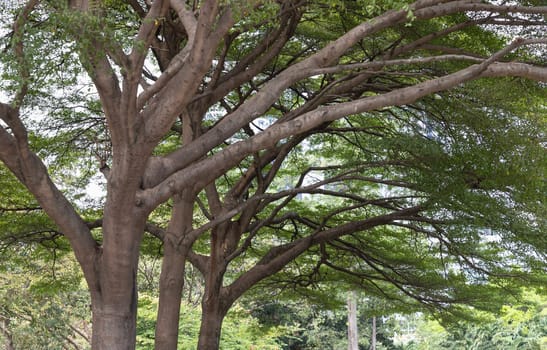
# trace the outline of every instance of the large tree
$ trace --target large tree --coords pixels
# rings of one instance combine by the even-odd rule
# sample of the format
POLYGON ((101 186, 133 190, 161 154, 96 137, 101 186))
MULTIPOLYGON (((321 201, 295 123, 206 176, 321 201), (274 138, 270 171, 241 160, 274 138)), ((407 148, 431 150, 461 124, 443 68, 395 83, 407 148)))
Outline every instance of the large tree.
POLYGON ((70 244, 86 278, 92 301, 93 349, 134 349, 137 299, 136 276, 141 244, 146 231, 162 241, 163 255, 155 340, 157 349, 175 349, 186 263, 191 263, 204 277, 199 349, 218 349, 222 320, 231 305, 247 291, 262 282, 296 289, 344 277, 372 293, 407 303, 415 299, 427 307, 456 311, 461 304, 485 306, 486 293, 511 289, 511 282, 541 280, 547 248, 543 235, 544 117, 544 84, 547 78, 543 57, 546 8, 529 1, 397 1, 332 1, 36 0, 28 0, 12 12, 12 25, 4 38, 2 74, 3 101, 0 105, 0 159, 28 190, 70 244), (75 194, 81 178, 88 178, 93 166, 104 174, 106 194, 95 217, 90 216, 82 196, 75 194))

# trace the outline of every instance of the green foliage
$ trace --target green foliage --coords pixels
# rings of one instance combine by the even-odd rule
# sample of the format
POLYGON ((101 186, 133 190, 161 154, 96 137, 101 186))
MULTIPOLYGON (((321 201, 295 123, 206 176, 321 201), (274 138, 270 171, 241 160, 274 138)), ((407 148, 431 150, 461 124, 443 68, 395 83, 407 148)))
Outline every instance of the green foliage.
POLYGON ((258 318, 260 322, 270 327, 280 325, 286 327, 288 331, 280 339, 284 349, 338 349, 347 347, 347 342, 346 337, 347 331, 346 327, 347 317, 341 304, 334 308, 320 305, 304 300, 283 300, 278 298, 271 300, 262 300, 257 297, 249 301, 252 306, 252 315, 258 318))
MULTIPOLYGON (((13 251, 14 248, 21 247, 22 250, 31 249, 26 243, 40 243, 43 248, 50 248, 55 250, 60 254, 66 253, 68 249, 68 245, 66 241, 61 239, 57 228, 41 209, 34 199, 28 192, 4 166, 0 166, 0 256, 4 259, 24 262, 28 257, 21 258, 21 256, 16 254, 12 256, 17 250, 13 251)), ((49 259, 52 253, 42 249, 36 257, 49 259)))
POLYGON ((0 318, 4 323, 4 337, 8 333, 17 349, 59 349, 73 343, 84 347, 90 343, 84 336, 89 338, 90 328, 88 317, 89 313, 89 297, 82 280, 81 272, 70 252, 68 243, 28 192, 2 165, 0 171, 0 318))
MULTIPOLYGON (((466 303, 485 310, 496 310, 508 291, 518 292, 519 280, 509 283, 503 278, 504 272, 520 277, 523 285, 530 283, 545 284, 545 277, 541 262, 547 251, 542 233, 545 229, 545 171, 547 167, 543 146, 536 142, 544 137, 545 125, 542 119, 542 103, 533 90, 510 101, 495 96, 493 82, 488 80, 470 84, 476 93, 455 91, 425 99, 412 106, 391 108, 364 115, 348 117, 332 125, 332 130, 364 130, 364 132, 333 132, 318 133, 309 138, 309 146, 297 149, 278 175, 278 189, 295 187, 301 173, 308 167, 323 167, 308 175, 311 181, 335 179, 323 188, 341 193, 338 199, 330 193, 307 194, 281 208, 279 216, 299 214, 295 219, 261 230, 261 240, 253 243, 253 252, 259 256, 273 244, 287 243, 309 234, 321 225, 331 227, 389 212, 391 208, 381 204, 392 196, 396 205, 405 206, 422 199, 432 204, 427 214, 431 221, 384 226, 353 234, 311 249, 263 284, 271 288, 272 284, 304 294, 313 299, 327 298, 335 287, 357 285, 371 295, 392 300, 394 304, 408 311, 424 306, 431 311, 436 308, 432 300, 438 300, 437 309, 446 317, 466 317, 469 313, 466 303), (484 109, 475 99, 489 99, 492 109, 484 109), (529 108, 526 117, 518 114, 524 102, 529 108), (360 206, 365 200, 378 201, 378 206, 360 206), (337 181, 337 175, 352 174, 337 181)), ((509 89, 502 82, 496 81, 498 90, 509 89)), ((260 215, 267 217, 271 212, 267 207, 260 215)))
POLYGON ((547 306, 545 296, 528 290, 525 294, 525 299, 519 303, 504 306, 500 311, 500 317, 493 317, 493 315, 486 315, 482 322, 467 323, 461 322, 449 325, 444 328, 434 321, 425 321, 419 324, 414 342, 409 345, 408 349, 416 350, 451 349, 515 349, 538 350, 545 349, 545 334, 547 334, 547 306))
POLYGON ((51 256, 50 250, 25 244, 25 248, 4 248, 2 252, 3 258, 0 267, 1 276, 0 281, 0 319, 6 320, 3 335, 9 335, 16 349, 59 349, 75 345, 85 348, 89 346, 90 332, 90 323, 86 316, 90 307, 88 293, 85 289, 78 267, 72 257, 51 256))
MULTIPOLYGON (((252 314, 260 320, 264 325, 281 325, 288 326, 287 333, 281 338, 284 350, 310 349, 330 349, 334 350, 347 348, 347 333, 348 311, 345 303, 346 295, 332 290, 330 296, 339 299, 336 305, 327 300, 313 302, 308 299, 299 298, 295 297, 284 299, 279 296, 272 300, 255 296, 247 301, 252 309, 252 314)), ((400 349, 401 339, 408 335, 412 336, 415 330, 415 324, 422 319, 416 314, 403 314, 395 313, 395 309, 391 303, 379 298, 363 295, 358 292, 356 301, 357 307, 358 337, 360 350, 370 348, 372 332, 372 318, 376 316, 376 338, 377 349, 400 349)))
MULTIPOLYGON (((273 325, 263 326, 252 316, 240 306, 235 306, 228 314, 223 324, 220 346, 222 350, 244 350, 253 349, 276 350, 280 349, 279 337, 288 331, 286 327, 273 325)), ((140 295, 138 308, 137 349, 153 349, 156 313, 157 309, 157 298, 144 294, 140 295)), ((182 303, 180 314, 180 319, 178 348, 184 350, 195 349, 200 326, 200 316, 201 312, 198 306, 182 303)))
MULTIPOLYGON (((288 202, 273 201, 251 216, 259 229, 242 233, 250 248, 231 262, 223 281, 225 286, 250 269, 273 247, 292 243, 317 232, 385 214, 420 203, 427 208, 418 216, 346 235, 312 247, 253 291, 271 297, 297 297, 333 309, 340 307, 339 290, 365 289, 367 297, 390 300, 381 310, 370 308, 365 313, 382 315, 423 309, 447 320, 477 316, 470 310, 496 310, 508 293, 518 294, 521 284, 546 284, 545 202, 547 158, 545 154, 545 90, 540 85, 519 79, 482 79, 404 106, 388 107, 345 118, 318 128, 286 158, 265 196, 300 188, 301 192, 288 202), (324 180, 323 185, 307 190, 303 187, 324 180)), ((120 82, 127 77, 127 66, 117 61, 119 53, 146 49, 144 42, 133 42, 142 18, 122 0, 93 1, 90 14, 67 10, 65 0, 41 1, 17 36, 2 22, 3 27, 0 89, 11 97, 28 85, 22 119, 29 129, 30 147, 45 161, 51 176, 86 219, 100 218, 102 202, 87 198, 86 188, 99 166, 111 164, 112 152, 103 109, 88 78, 95 79, 96 58, 106 53, 120 82), (24 57, 15 57, 13 46, 24 43, 24 57)), ((215 87, 213 75, 219 73, 221 85, 227 73, 279 29, 294 28, 294 35, 262 70, 210 106, 199 132, 207 132, 279 74, 292 64, 315 52, 359 24, 392 9, 405 9, 412 21, 404 25, 395 25, 367 37, 345 52, 337 63, 348 64, 378 60, 419 38, 468 20, 464 13, 425 21, 415 20, 406 0, 311 1, 290 22, 279 22, 291 2, 222 0, 221 12, 231 5, 236 23, 217 49, 218 56, 227 49, 225 57, 217 56, 192 101, 205 106, 215 87)), ((0 239, 6 275, 0 297, 14 307, 1 310, 12 317, 13 336, 27 348, 44 348, 44 344, 25 340, 33 326, 45 340, 57 322, 64 326, 74 322, 73 314, 62 314, 58 299, 73 292, 81 277, 72 270, 63 271, 62 277, 36 276, 51 264, 65 258, 68 244, 25 189, 2 167, 0 171, 0 239), (19 286, 23 293, 15 299, 9 285, 19 286), (27 286, 22 278, 29 269, 34 273, 27 286), (38 313, 29 320, 21 315, 38 313)), ((222 347, 226 349, 278 349, 280 345, 341 348, 345 332, 343 312, 287 305, 268 305, 249 314, 242 308, 233 309, 224 324, 222 347)), ((364 70, 344 71, 307 77, 287 88, 260 120, 271 126, 315 99, 329 106, 369 96, 374 96, 450 73, 469 64, 461 61, 445 61, 428 64, 391 66, 365 73, 368 77, 339 94, 336 89, 364 74, 364 70)), ((532 347, 547 341, 535 335, 545 333, 543 313, 508 306, 502 319, 484 326, 455 325, 446 336, 435 326, 426 324, 428 346, 501 347, 517 343, 532 347)), ((149 255, 161 255, 161 242, 145 238, 141 246, 147 268, 140 273, 147 280, 140 287, 138 343, 142 349, 152 348, 156 311, 157 260, 149 255)), ((501 33, 478 26, 470 26, 428 42, 438 48, 450 47, 459 52, 487 56, 503 47, 507 40, 501 33)), ((200 315, 193 302, 200 297, 201 286, 188 294, 189 303, 181 308, 180 347, 194 349, 200 315)), ((221 196, 267 153, 267 149, 249 156, 214 182, 221 196)), ((182 147, 179 121, 153 151, 156 156, 164 156, 182 147)), ((148 219, 164 227, 173 206, 169 201, 156 209, 148 219)), ((540 59, 529 50, 518 50, 505 59, 534 61, 540 59)), ((208 231, 193 246, 197 253, 211 253, 208 231)), ((163 47, 176 52, 185 41, 183 30, 163 47)), ((228 144, 249 139, 251 133, 243 128, 224 141, 228 144)), ((436 51, 423 48, 403 57, 431 57, 436 51)), ((153 34, 159 43, 169 37, 167 24, 153 34)), ((54 347, 64 342, 71 331, 60 330, 54 347)), ((248 184, 247 198, 260 188, 258 181, 248 184)), ((251 71, 253 62, 270 54, 266 50, 241 69, 251 71)), ((187 268, 190 281, 202 281, 195 269, 187 268)), ((196 227, 208 221, 204 214, 194 215, 196 227)), ((174 28, 181 24, 168 17, 161 19, 174 28)), ((271 162, 260 170, 265 174, 275 166, 271 162)), ((207 152, 218 153, 227 145, 223 144, 207 152)), ((205 193, 200 193, 201 204, 208 202, 205 193)))
MULTIPOLYGON (((371 327, 371 318, 376 315, 377 325, 377 349, 388 350, 485 349, 545 349, 547 317, 545 297, 527 289, 524 293, 524 299, 511 305, 504 306, 494 314, 484 313, 476 313, 473 322, 460 321, 443 325, 426 314, 420 313, 395 313, 391 304, 373 297, 359 297, 357 303, 359 339, 360 348, 366 349, 370 347, 371 327)), ((337 307, 329 307, 324 304, 315 304, 299 300, 287 300, 279 299, 274 302, 255 297, 249 301, 253 308, 253 315, 266 325, 290 325, 289 332, 282 337, 283 349, 341 349, 347 347, 347 310, 342 304, 337 307)))

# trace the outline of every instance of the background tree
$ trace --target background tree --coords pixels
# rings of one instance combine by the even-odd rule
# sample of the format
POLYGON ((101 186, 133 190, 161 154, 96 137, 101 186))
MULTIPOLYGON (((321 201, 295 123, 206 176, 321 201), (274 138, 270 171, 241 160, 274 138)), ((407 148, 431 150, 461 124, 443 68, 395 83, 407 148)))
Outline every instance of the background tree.
POLYGON ((181 298, 188 261, 202 274, 204 283, 199 349, 218 349, 222 322, 230 307, 251 287, 272 285, 303 291, 320 281, 327 285, 343 276, 371 294, 458 315, 465 315, 465 304, 487 309, 522 281, 545 283, 544 194, 544 91, 540 82, 547 79, 540 52, 547 9, 525 0, 512 5, 475 1, 252 1, 154 1, 30 0, 11 17, 13 25, 4 39, 2 88, 8 97, 0 105, 0 159, 32 195, 70 245, 82 269, 92 299, 93 349, 133 349, 136 337, 138 261, 145 231, 161 239, 163 256, 155 339, 156 349, 176 349, 181 298), (85 186, 97 168, 104 176, 106 195, 100 203, 85 200, 85 186))

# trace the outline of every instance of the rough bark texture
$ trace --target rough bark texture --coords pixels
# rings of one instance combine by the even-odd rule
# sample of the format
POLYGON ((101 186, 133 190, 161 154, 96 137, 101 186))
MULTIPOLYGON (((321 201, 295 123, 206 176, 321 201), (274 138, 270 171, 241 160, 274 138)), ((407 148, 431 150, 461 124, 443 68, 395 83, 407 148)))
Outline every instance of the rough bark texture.
POLYGON ((181 196, 176 199, 174 207, 173 215, 169 224, 167 232, 163 239, 164 245, 164 255, 160 279, 160 290, 158 314, 155 339, 155 345, 156 349, 177 349, 179 313, 180 308, 182 291, 184 284, 184 277, 186 258, 191 245, 188 244, 185 235, 191 227, 193 208, 193 198, 184 198, 181 196))
POLYGON ((181 296, 184 283, 184 267, 186 260, 185 255, 177 250, 172 243, 167 242, 164 248, 164 255, 160 280, 160 289, 158 313, 157 323, 155 337, 155 349, 176 349, 178 338, 179 313, 181 302, 181 296))
POLYGON ((204 299, 202 303, 202 316, 199 337, 197 349, 201 350, 210 349, 219 349, 221 332, 222 322, 226 313, 221 301, 220 295, 214 296, 218 293, 209 293, 210 297, 204 299))
MULTIPOLYGON (((135 348, 136 276, 140 245, 145 229, 164 241, 164 257, 161 274, 156 349, 176 350, 179 312, 186 262, 191 262, 204 276, 205 288, 199 350, 218 350, 222 321, 229 307, 251 287, 278 272, 309 249, 335 241, 345 235, 395 223, 427 221, 421 214, 428 206, 394 197, 381 200, 326 190, 324 186, 351 175, 372 184, 413 188, 409 182, 362 176, 357 168, 310 185, 304 184, 305 171, 294 188, 282 190, 273 182, 287 157, 306 137, 321 132, 341 133, 345 130, 328 130, 332 122, 348 116, 411 103, 478 78, 512 76, 547 82, 547 68, 526 63, 504 61, 505 55, 528 44, 546 44, 546 39, 516 39, 505 48, 488 56, 427 44, 473 25, 494 23, 496 18, 473 18, 421 36, 402 45, 395 41, 369 58, 365 55, 343 66, 338 62, 351 60, 350 49, 358 53, 363 41, 389 28, 402 28, 405 23, 461 13, 547 14, 546 7, 503 6, 474 1, 445 1, 419 0, 410 6, 413 18, 404 10, 392 10, 360 23, 322 47, 304 49, 280 69, 276 65, 278 56, 293 37, 305 11, 304 2, 279 1, 276 15, 261 42, 228 62, 234 41, 247 29, 246 25, 235 26, 238 16, 248 10, 214 0, 195 1, 192 9, 185 0, 156 0, 152 2, 128 1, 140 22, 130 51, 119 43, 101 41, 99 37, 85 38, 86 17, 82 17, 80 35, 70 31, 70 40, 90 42, 78 52, 99 95, 112 150, 108 159, 101 159, 100 168, 107 180, 107 194, 102 220, 102 243, 95 240, 90 228, 50 178, 45 164, 30 148, 27 128, 19 115, 31 80, 24 62, 24 40, 14 41, 13 47, 23 83, 10 104, 0 102, 0 159, 32 194, 69 241, 86 278, 93 301, 93 350, 135 348), (278 215, 290 200, 303 193, 318 193, 341 197, 383 210, 380 214, 331 225, 301 217, 297 212, 278 215), (241 272, 230 285, 223 285, 228 265, 246 253, 262 229, 283 224, 301 224, 309 234, 272 245, 253 267, 241 272), (397 84, 375 83, 370 77, 399 74, 385 68, 458 61, 462 68, 423 74, 418 81, 397 84), (166 203, 173 206, 168 227, 157 227, 146 223, 151 212, 166 203), (182 140, 177 148, 165 154, 152 154, 170 131, 178 131, 182 140), (317 91, 301 94, 297 85, 314 76, 324 77, 317 91), (253 122, 275 109, 280 117, 258 133, 253 122), (281 104, 285 92, 295 90, 304 102, 290 109, 281 104), (227 189, 217 184, 234 168, 242 173, 227 189), (209 253, 191 251, 197 238, 209 239, 209 253), (147 58, 154 56, 160 74, 154 78, 144 67, 147 58), (208 111, 223 108, 223 115, 211 123, 208 111), (268 206, 269 215, 257 215, 268 206), (207 222, 193 222, 198 216, 207 222)), ((15 22, 14 37, 24 39, 25 23, 38 1, 30 1, 15 22)), ((91 6, 88 0, 69 1, 69 12, 86 13, 91 6)), ((109 14, 107 6, 97 16, 109 14)), ((521 24, 523 19, 508 18, 521 24)), ((258 31, 252 24, 249 32, 258 31)))
MULTIPOLYGON (((109 349, 120 350, 135 349, 136 325, 136 304, 127 305, 127 303, 111 302, 113 301, 101 302, 96 300, 96 298, 92 298, 93 302, 92 310, 93 334, 92 340, 93 348, 104 350, 109 349)), ((136 300, 136 292, 135 295, 129 300, 136 300)))

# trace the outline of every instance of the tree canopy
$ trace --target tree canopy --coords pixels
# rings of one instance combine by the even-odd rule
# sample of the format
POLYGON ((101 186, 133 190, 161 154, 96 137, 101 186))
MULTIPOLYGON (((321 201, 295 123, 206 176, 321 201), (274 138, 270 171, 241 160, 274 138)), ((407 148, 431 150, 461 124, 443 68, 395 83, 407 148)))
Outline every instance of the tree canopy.
POLYGON ((508 295, 518 296, 521 285, 546 284, 547 241, 545 237, 545 106, 547 74, 544 57, 547 8, 538 1, 344 1, 255 0, 251 1, 117 0, 32 0, 4 4, 0 92, 0 159, 3 163, 0 205, 0 240, 7 251, 36 242, 54 249, 72 249, 87 283, 92 301, 93 349, 131 349, 135 347, 138 291, 136 280, 139 257, 159 245, 163 257, 155 335, 155 349, 177 349, 181 298, 188 263, 202 275, 204 288, 198 349, 218 349, 222 322, 230 307, 245 293, 252 291, 271 299, 284 292, 321 297, 341 288, 360 288, 403 309, 424 308, 447 317, 467 315, 469 307, 495 310, 508 295))

